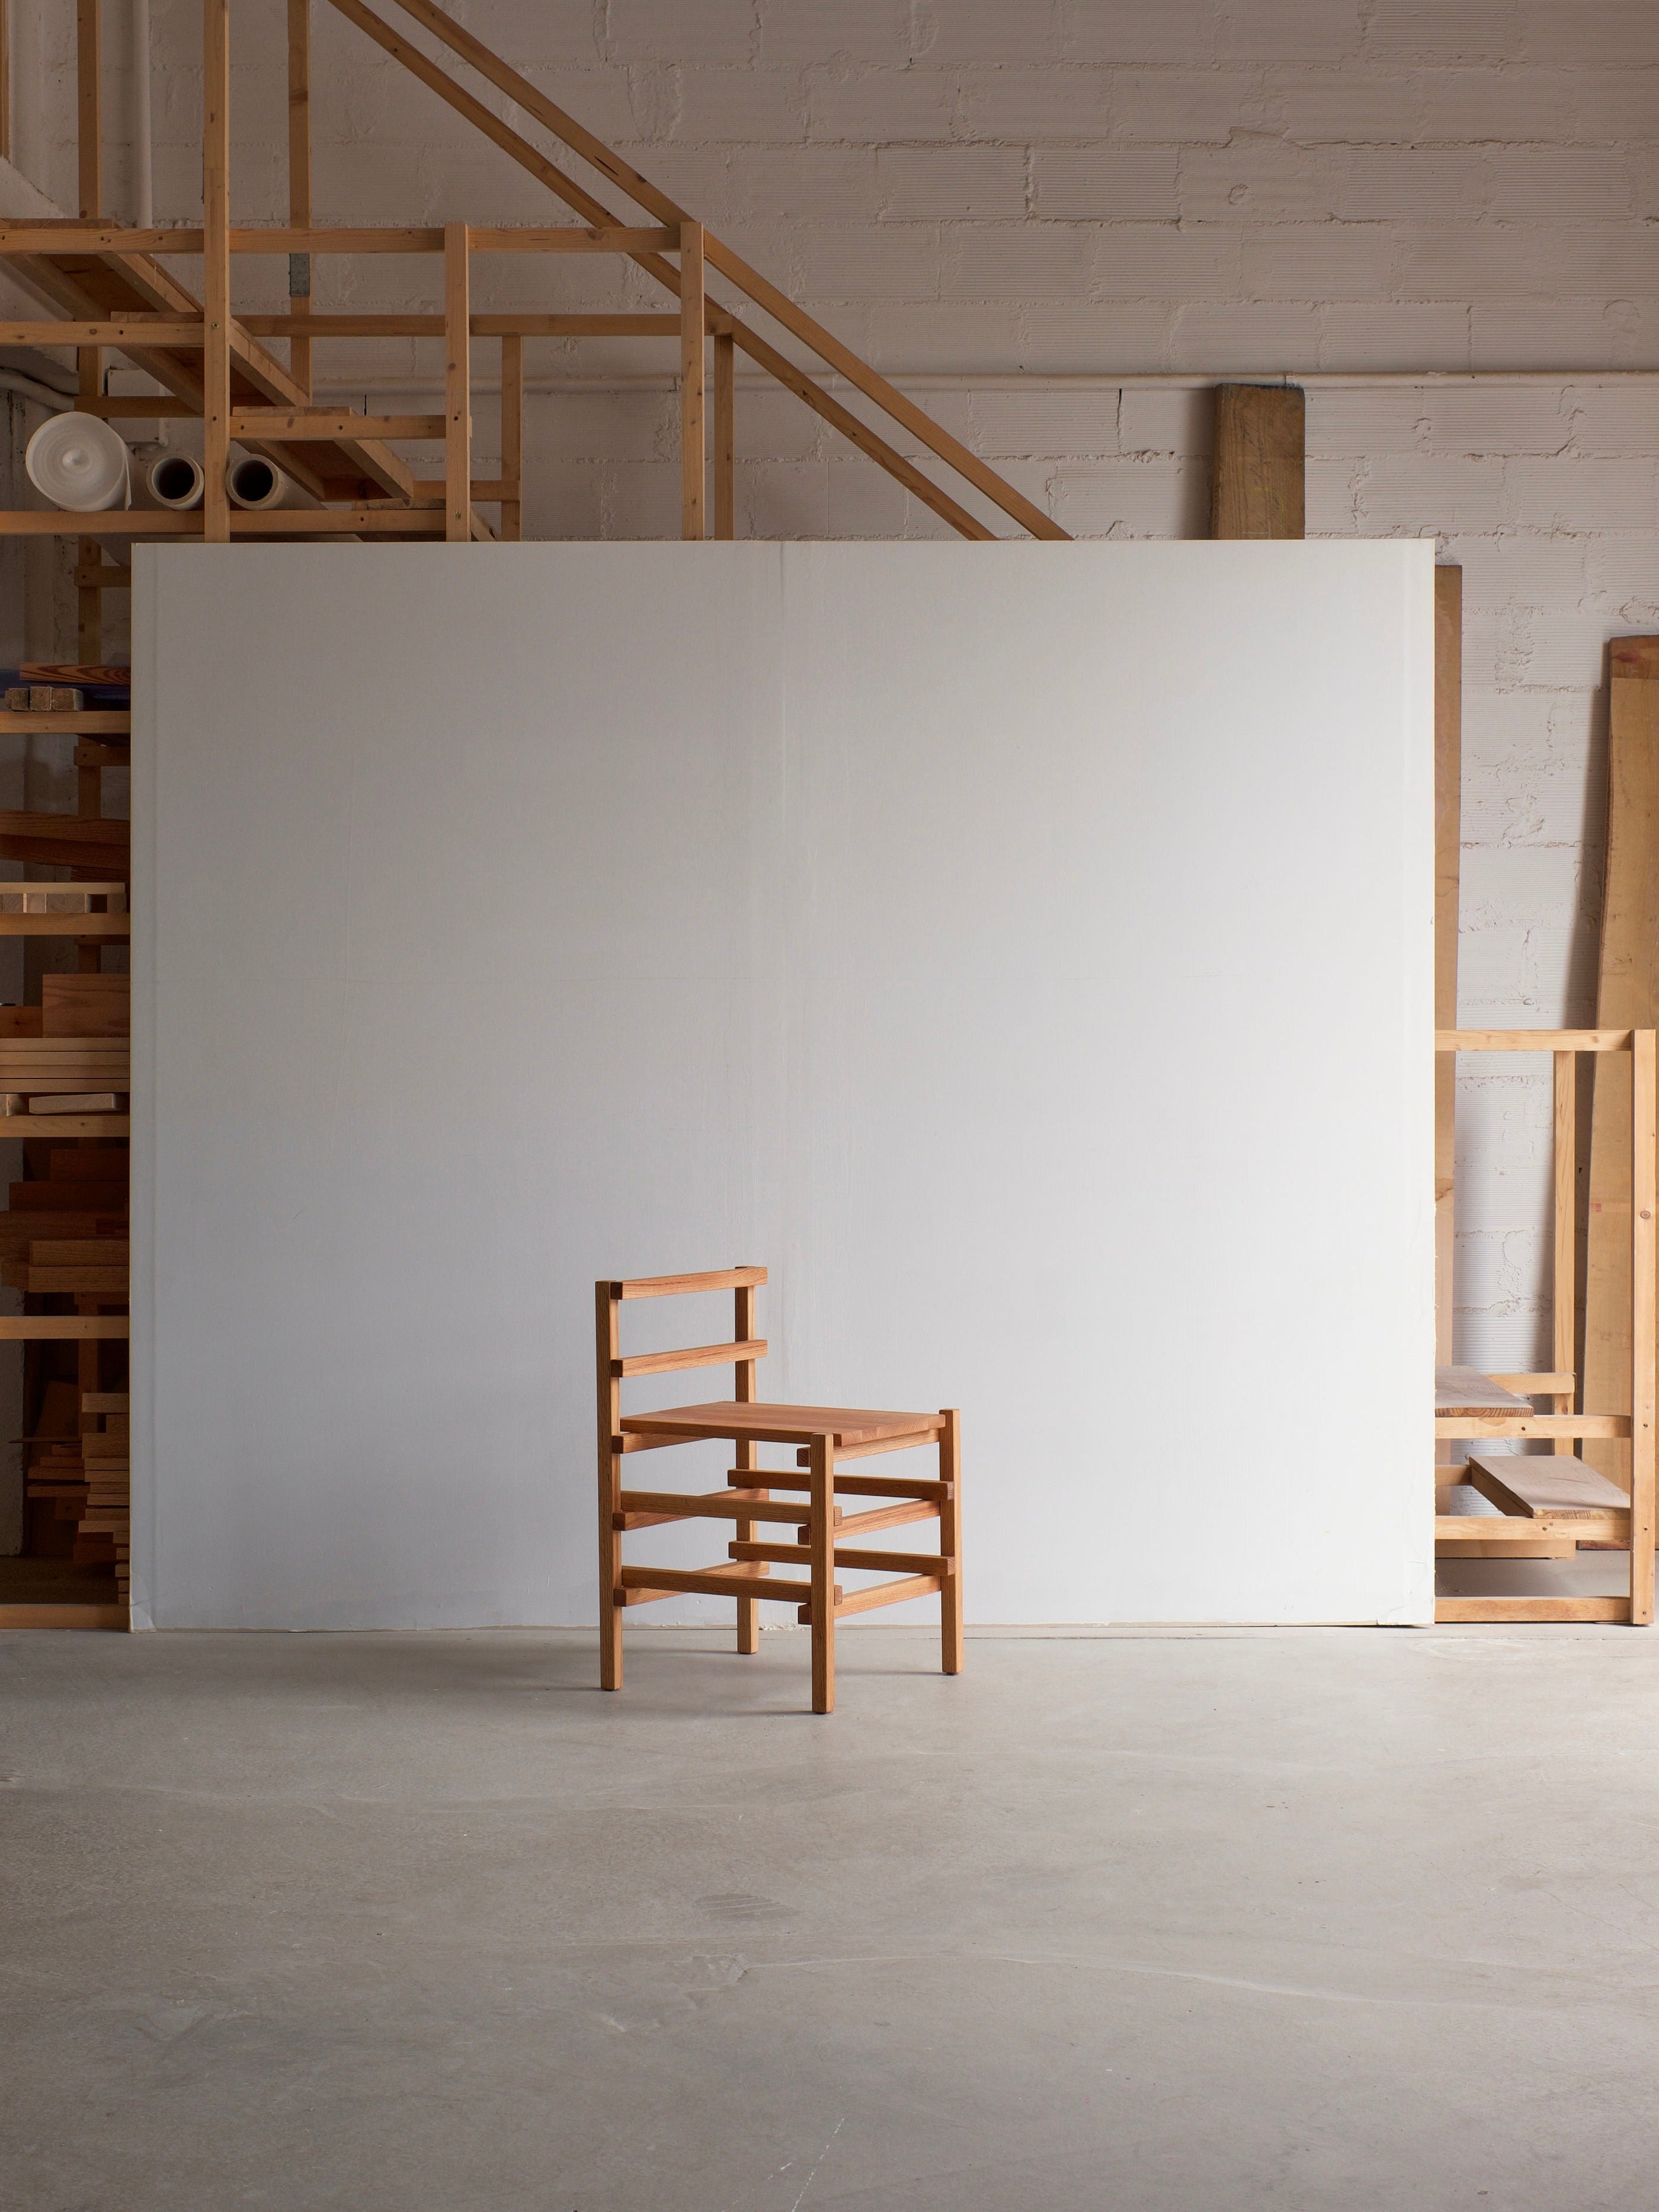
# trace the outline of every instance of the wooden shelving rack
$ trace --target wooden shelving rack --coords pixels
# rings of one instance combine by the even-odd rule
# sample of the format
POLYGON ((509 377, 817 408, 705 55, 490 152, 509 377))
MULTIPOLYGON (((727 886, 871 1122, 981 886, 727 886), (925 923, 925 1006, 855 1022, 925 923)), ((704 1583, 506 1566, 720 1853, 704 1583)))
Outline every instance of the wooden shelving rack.
MULTIPOLYGON (((28 1558, 0 1563, 0 1626, 125 1627, 129 1616, 131 1546, 127 1400, 130 1024, 126 976, 104 971, 105 951, 129 939, 130 825, 105 815, 103 775, 130 765, 130 713, 0 711, 0 734, 72 740, 77 812, 0 811, 0 860, 68 872, 0 884, 0 937, 51 938, 75 945, 76 972, 45 975, 39 1004, 0 1006, 1 1138, 23 1140, 25 1170, 0 1218, 0 1281, 23 1295, 24 1313, 0 1317, 0 1340, 25 1346, 22 1449, 28 1558), (81 1095, 90 1110, 56 1110, 81 1095)), ((55 683, 112 671, 52 670, 55 683)))

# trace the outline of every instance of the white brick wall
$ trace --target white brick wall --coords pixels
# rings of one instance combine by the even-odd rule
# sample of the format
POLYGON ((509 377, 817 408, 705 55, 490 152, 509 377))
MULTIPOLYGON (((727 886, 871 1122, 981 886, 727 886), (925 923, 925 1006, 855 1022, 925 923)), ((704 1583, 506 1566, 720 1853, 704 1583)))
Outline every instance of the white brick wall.
MULTIPOLYGON (((1154 537, 1204 527, 1208 410, 1190 392, 1116 388, 1115 374, 1659 368, 1659 7, 1651 0, 481 0, 456 3, 476 30, 890 371, 965 378, 927 402, 1078 533, 1154 537), (1004 387, 1017 374, 1102 378, 1088 388, 1004 387)), ((1659 623, 1659 382, 1620 388, 1563 379, 1547 386, 1312 391, 1309 528, 1316 534, 1432 534, 1467 576, 1464 1017, 1525 1024, 1589 1018, 1601 859, 1605 638, 1659 623)), ((319 4, 315 12, 319 216, 323 220, 528 220, 547 210, 537 188, 319 4)), ((1461 1289, 1465 1354, 1503 1365, 1543 1355, 1549 1283, 1539 1234, 1548 1130, 1539 1085, 1509 1074, 1469 1083, 1461 1135, 1469 1173, 1461 1289)), ((537 535, 670 534, 677 501, 674 407, 665 391, 536 398, 528 525, 537 535)), ((738 424, 741 526, 765 535, 936 535, 939 525, 785 398, 744 392, 738 424)), ((13 0, 16 146, 24 169, 69 204, 71 12, 58 0, 13 0)), ((236 212, 256 222, 284 213, 280 9, 235 0, 236 212)), ((154 0, 157 216, 197 212, 199 13, 193 0, 154 0)), ((637 272, 586 264, 489 276, 490 300, 599 307, 652 299, 637 272)), ((130 206, 124 10, 107 21, 111 197, 130 206)), ((359 380, 432 375, 431 349, 404 344, 340 348, 337 373, 359 380)), ((539 374, 636 373, 638 349, 549 347, 532 362, 539 374)), ((410 264, 331 280, 337 298, 415 304, 410 264)))

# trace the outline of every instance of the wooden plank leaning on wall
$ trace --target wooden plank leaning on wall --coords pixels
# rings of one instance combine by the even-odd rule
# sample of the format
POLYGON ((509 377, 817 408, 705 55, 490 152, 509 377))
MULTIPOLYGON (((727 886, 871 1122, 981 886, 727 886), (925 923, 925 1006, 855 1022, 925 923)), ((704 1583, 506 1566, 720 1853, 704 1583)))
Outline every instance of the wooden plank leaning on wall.
POLYGON ((1212 535, 1218 539, 1300 538, 1305 536, 1305 397, 1298 386, 1241 385, 1219 385, 1216 390, 1212 489, 1212 535))
MULTIPOLYGON (((1610 644, 1607 837, 1598 988, 1598 1025, 1642 1028, 1659 1026, 1659 636, 1618 638, 1610 644)), ((1624 1413, 1631 1385, 1632 1292, 1627 1258, 1630 1247, 1631 1072, 1628 1066, 1596 1064, 1590 1140, 1582 1402, 1624 1413)), ((1630 1488, 1630 1446, 1620 1438, 1584 1444, 1580 1455, 1625 1490, 1630 1488)))
MULTIPOLYGON (((1435 1024, 1440 1030, 1457 1028, 1461 835, 1462 570, 1456 566, 1437 566, 1435 574, 1435 1024)), ((1455 1138, 1455 1057, 1447 1054, 1437 1057, 1435 1141, 1437 1364, 1454 1364, 1455 1138)))

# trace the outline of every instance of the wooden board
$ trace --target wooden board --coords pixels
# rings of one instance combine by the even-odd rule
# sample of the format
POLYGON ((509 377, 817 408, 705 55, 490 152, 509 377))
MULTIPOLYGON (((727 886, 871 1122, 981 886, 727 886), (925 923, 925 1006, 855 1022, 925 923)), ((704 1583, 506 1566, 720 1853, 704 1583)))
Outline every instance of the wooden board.
POLYGON ((127 975, 57 974, 42 977, 40 1034, 53 1037, 119 1038, 131 1034, 131 981, 127 975))
POLYGON ((938 1414, 732 1401, 718 1401, 626 1416, 620 1422, 622 1432, 729 1439, 753 1437, 757 1440, 791 1443, 819 1433, 830 1433, 841 1443, 905 1434, 937 1434, 943 1418, 938 1414))
MULTIPOLYGON (((1461 860, 1462 570, 1454 565, 1435 568, 1435 818, 1436 822, 1435 1020, 1437 1030, 1457 1027, 1457 975, 1461 860)), ((1435 1156, 1437 1359, 1449 1364, 1453 1358, 1455 1305, 1455 1060, 1450 1054, 1437 1054, 1435 1156)))
POLYGON ((1218 539, 1301 538, 1305 535, 1305 402, 1304 392, 1294 386, 1223 384, 1216 388, 1212 476, 1212 535, 1218 539))
POLYGON ((1577 1456, 1476 1453, 1469 1460, 1471 1485, 1504 1513, 1532 1518, 1540 1514, 1598 1516, 1627 1508, 1627 1498, 1611 1481, 1577 1456))
MULTIPOLYGON (((1659 1026, 1659 636, 1617 639, 1611 647, 1607 846, 1604 884, 1597 1011, 1597 1025, 1641 1028, 1659 1026)), ((1630 1160, 1631 1157, 1631 1068, 1622 1059, 1595 1066, 1589 1164, 1582 1402, 1589 1410, 1626 1413, 1631 1411, 1630 1160)), ((1630 1446, 1620 1441, 1596 1443, 1583 1456, 1623 1488, 1629 1488, 1630 1446)))
POLYGON ((1437 1418, 1499 1418, 1531 1416, 1534 1410, 1530 1399, 1500 1387, 1488 1376, 1469 1367, 1437 1366, 1435 1378, 1437 1418))

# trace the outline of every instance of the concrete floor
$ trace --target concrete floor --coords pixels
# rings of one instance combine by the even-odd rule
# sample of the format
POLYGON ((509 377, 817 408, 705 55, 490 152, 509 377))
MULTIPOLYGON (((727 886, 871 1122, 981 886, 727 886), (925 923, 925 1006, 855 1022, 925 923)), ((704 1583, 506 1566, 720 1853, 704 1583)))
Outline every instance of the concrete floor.
POLYGON ((933 1674, 932 1637, 879 1628, 843 1634, 838 1715, 805 1715, 805 1636, 777 1632, 740 1663, 726 1637, 631 1630, 627 1692, 598 1692, 590 1638, 567 1633, 351 1637, 9 1635, 0 1638, 0 2203, 14 2212, 1170 2212, 1652 2207, 1659 2041, 1659 1634, 1615 1629, 1248 1632, 974 1639, 960 1680, 933 1674))

